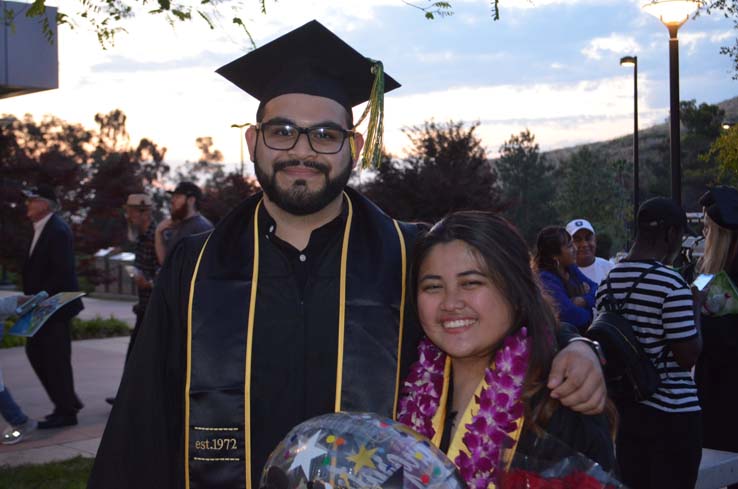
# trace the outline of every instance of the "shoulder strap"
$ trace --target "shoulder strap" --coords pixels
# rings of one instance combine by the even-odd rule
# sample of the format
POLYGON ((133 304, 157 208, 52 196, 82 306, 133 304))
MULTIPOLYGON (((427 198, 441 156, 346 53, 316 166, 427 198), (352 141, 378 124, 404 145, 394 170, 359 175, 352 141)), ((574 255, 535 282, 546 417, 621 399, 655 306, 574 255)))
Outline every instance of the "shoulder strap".
POLYGON ((644 270, 628 289, 624 298, 620 301, 616 300, 613 294, 611 285, 610 274, 605 278, 607 293, 607 299, 605 303, 605 309, 609 311, 620 312, 624 309, 625 305, 631 294, 646 275, 658 266, 658 264, 654 264, 644 270))

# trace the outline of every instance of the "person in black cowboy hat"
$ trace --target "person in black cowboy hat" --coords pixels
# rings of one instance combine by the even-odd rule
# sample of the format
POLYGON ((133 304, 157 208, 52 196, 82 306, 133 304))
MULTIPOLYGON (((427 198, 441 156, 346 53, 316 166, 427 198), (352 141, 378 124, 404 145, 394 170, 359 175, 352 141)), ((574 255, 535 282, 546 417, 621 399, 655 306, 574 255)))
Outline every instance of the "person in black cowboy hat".
MULTIPOLYGON (((734 291, 724 290, 721 297, 711 298, 702 304, 701 313, 703 351, 696 365, 695 377, 703 413, 703 447, 734 452, 738 452, 738 418, 734 415, 738 402, 738 393, 735 388, 738 377, 738 361, 735 356, 738 351, 738 313, 721 311, 729 300, 738 300, 734 291)), ((726 186, 716 186, 706 192, 699 201, 704 211, 705 252, 697 264, 698 273, 713 275, 725 273, 733 284, 738 284, 738 189, 726 186)), ((712 296, 708 285, 699 297, 712 296)))
MULTIPOLYGON (((54 188, 48 185, 40 185, 23 191, 26 198, 26 215, 33 224, 34 234, 22 268, 23 292, 29 296, 45 290, 51 296, 60 292, 79 291, 75 265, 73 235, 68 225, 55 213, 60 207, 54 188)), ((54 406, 53 412, 37 425, 39 429, 55 428, 77 424, 77 413, 83 406, 75 392, 71 360, 71 342, 70 329, 71 319, 83 309, 82 301, 78 299, 66 305, 50 318, 41 330, 26 341, 26 352, 31 364, 54 406)))
POLYGON ((213 228, 213 224, 198 211, 202 197, 202 191, 197 185, 191 182, 185 181, 179 183, 173 191, 167 191, 171 196, 171 217, 162 221, 156 228, 155 237, 155 246, 157 258, 160 265, 164 263, 166 257, 180 240, 191 235, 209 231, 213 228))
MULTIPOLYGON (((211 234, 184 238, 170 254, 159 275, 141 331, 125 371, 118 394, 123 410, 116 401, 98 452, 89 485, 89 489, 212 487, 256 488, 267 455, 291 427, 308 418, 336 410, 371 411, 392 416, 402 371, 413 357, 420 330, 405 306, 405 275, 409 252, 419 227, 394 221, 366 198, 346 186, 364 148, 364 161, 370 166, 381 154, 383 96, 400 84, 383 72, 382 63, 366 58, 314 20, 220 68, 218 72, 260 101, 255 123, 245 133, 262 192, 244 201, 221 220, 211 234), (369 128, 366 140, 354 123, 352 108, 367 101, 369 128)), ((561 394, 585 409, 604 403, 604 384, 597 357, 587 346, 570 345, 562 355, 568 374, 561 394)))

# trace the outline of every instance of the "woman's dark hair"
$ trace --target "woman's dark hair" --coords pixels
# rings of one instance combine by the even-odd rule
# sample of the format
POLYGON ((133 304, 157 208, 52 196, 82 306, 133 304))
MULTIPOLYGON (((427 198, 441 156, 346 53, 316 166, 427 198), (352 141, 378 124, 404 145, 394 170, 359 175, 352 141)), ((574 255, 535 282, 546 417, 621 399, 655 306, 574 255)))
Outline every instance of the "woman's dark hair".
POLYGON ((436 245, 457 240, 462 241, 475 251, 490 280, 504 296, 512 310, 512 334, 525 325, 531 340, 530 360, 524 384, 522 397, 525 407, 525 419, 535 427, 544 427, 560 402, 549 397, 546 384, 552 361, 556 352, 555 335, 558 325, 557 316, 542 292, 537 276, 531 268, 530 255, 525 241, 516 228, 505 219, 491 213, 476 211, 462 211, 448 215, 418 239, 415 245, 411 279, 412 290, 416 296, 418 288, 418 273, 423 262, 429 253, 436 245), (534 398, 544 401, 531 403, 534 398))
POLYGON ((535 271, 539 272, 544 270, 553 273, 561 278, 568 296, 571 298, 583 295, 585 292, 582 284, 577 284, 570 280, 566 280, 561 274, 559 270, 557 256, 561 254, 562 247, 570 243, 572 238, 565 228, 558 226, 546 226, 539 233, 536 240, 536 249, 533 261, 535 271))
POLYGON ((536 241, 536 248, 534 256, 534 263, 538 271, 546 270, 558 274, 558 265, 555 257, 561 254, 561 248, 570 242, 572 238, 565 228, 557 226, 546 226, 538 233, 536 241))

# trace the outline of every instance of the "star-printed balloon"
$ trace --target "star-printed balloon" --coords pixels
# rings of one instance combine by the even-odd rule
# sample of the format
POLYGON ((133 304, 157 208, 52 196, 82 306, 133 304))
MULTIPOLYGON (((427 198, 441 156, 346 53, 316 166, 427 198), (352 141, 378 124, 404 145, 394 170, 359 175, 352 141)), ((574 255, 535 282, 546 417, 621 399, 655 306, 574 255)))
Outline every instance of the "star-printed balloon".
POLYGON ((401 424, 373 414, 361 413, 337 413, 320 416, 304 422, 291 430, 269 457, 261 479, 261 489, 296 489, 301 488, 328 489, 462 489, 466 487, 459 476, 453 463, 427 439, 401 424))

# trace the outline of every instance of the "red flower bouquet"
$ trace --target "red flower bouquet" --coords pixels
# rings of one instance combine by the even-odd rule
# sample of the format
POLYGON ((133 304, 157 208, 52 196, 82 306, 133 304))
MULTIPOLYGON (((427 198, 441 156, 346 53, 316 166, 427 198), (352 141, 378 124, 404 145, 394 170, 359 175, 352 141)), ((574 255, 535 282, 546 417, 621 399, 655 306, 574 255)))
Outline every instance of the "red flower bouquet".
MULTIPOLYGON (((589 459, 585 455, 576 452, 562 442, 549 435, 535 437, 533 441, 522 439, 506 469, 501 472, 497 485, 497 489, 626 489, 623 485, 597 463, 589 459)), ((504 460, 510 458, 508 453, 504 460)))

